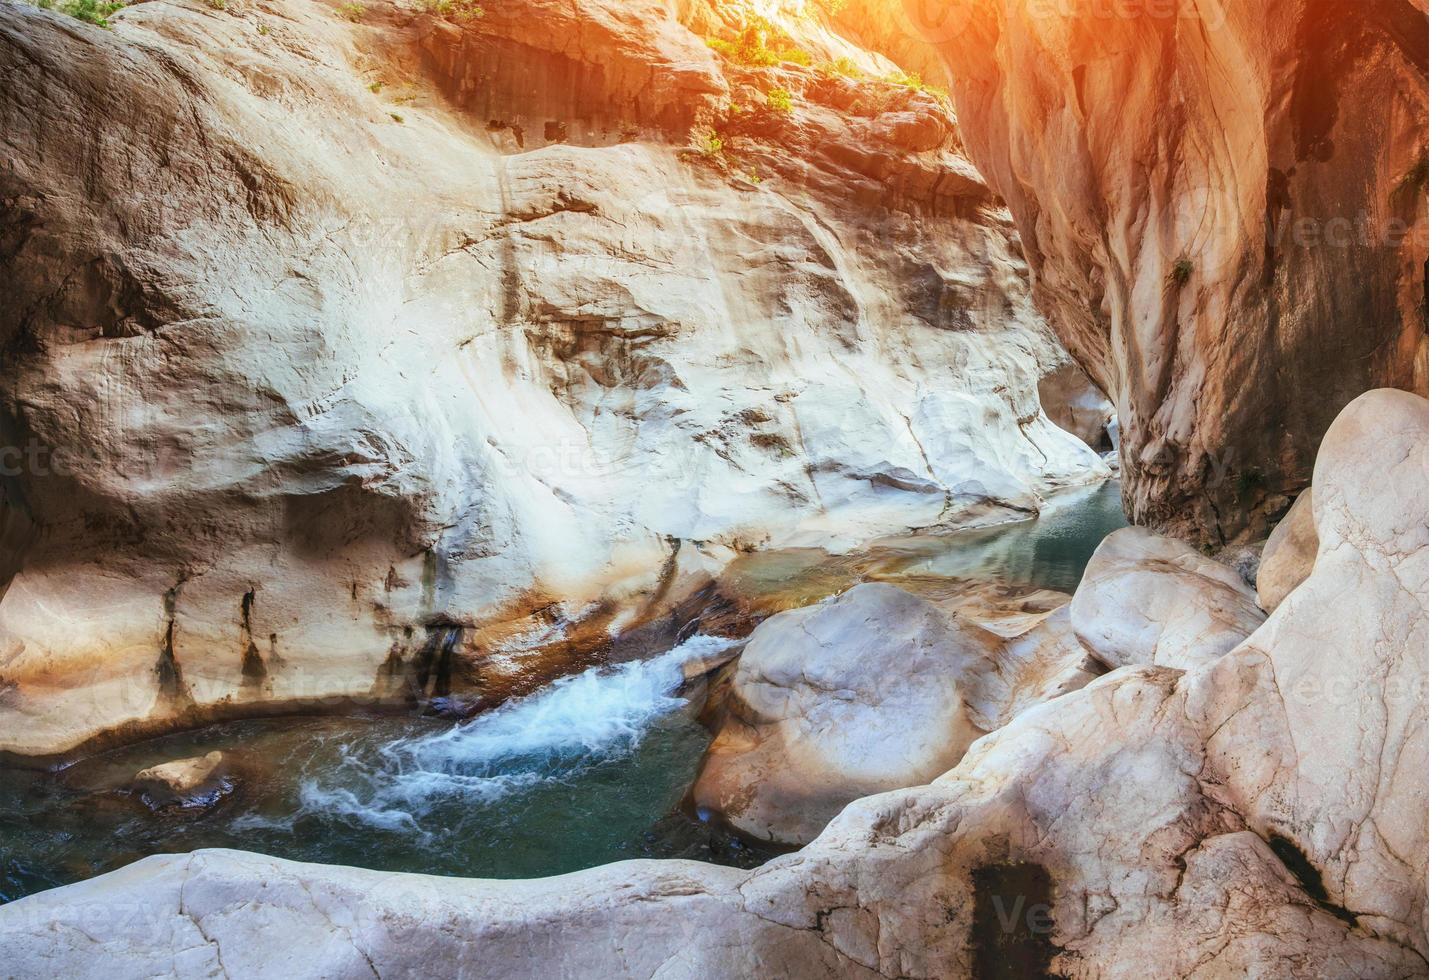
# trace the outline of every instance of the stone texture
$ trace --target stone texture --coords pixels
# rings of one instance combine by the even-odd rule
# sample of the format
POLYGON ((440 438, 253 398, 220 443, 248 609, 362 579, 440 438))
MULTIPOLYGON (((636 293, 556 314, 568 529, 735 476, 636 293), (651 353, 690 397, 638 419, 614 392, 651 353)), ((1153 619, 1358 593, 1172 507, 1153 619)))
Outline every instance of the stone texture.
POLYGON ((228 760, 221 751, 212 751, 203 756, 172 761, 144 769, 134 776, 131 788, 151 808, 160 809, 173 806, 189 808, 210 806, 233 790, 233 779, 228 760))
POLYGON ((1134 523, 1158 526, 1218 547, 1241 535, 1256 536, 1307 482, 1315 450, 1336 413, 1362 391, 1380 385, 1429 391, 1429 339, 1425 333, 1425 119, 1429 117, 1429 23, 1420 0, 1287 0, 1136 4, 955 0, 936 4, 908 1, 889 6, 890 29, 900 20, 944 51, 963 137, 974 162, 1016 217, 1041 304, 1079 361, 1110 395, 1120 414, 1126 495, 1134 523))
POLYGON ((759 625, 741 655, 721 727, 709 749, 692 792, 694 802, 751 836, 793 844, 807 844, 851 799, 925 782, 950 769, 983 731, 975 725, 959 681, 972 662, 988 655, 994 636, 950 621, 936 606, 890 585, 869 582, 818 605, 781 613, 759 625))
POLYGON ((1264 614, 1256 603, 1255 593, 1236 570, 1201 554, 1187 544, 1142 528, 1124 528, 1109 535, 1095 551, 1070 606, 1071 626, 1093 656, 1110 668, 1134 665, 1152 665, 1184 669, 1214 660, 1236 647, 1264 621, 1264 614))
POLYGON ((1290 510, 1272 532, 1265 545, 1256 584, 1259 604, 1268 612, 1274 611, 1291 591, 1307 578, 1313 569, 1319 544, 1314 515, 1312 490, 1308 487, 1296 500, 1290 510))
MULTIPOLYGON (((933 96, 878 81, 832 80, 794 64, 752 73, 721 60, 662 3, 505 1, 465 26, 397 3, 368 2, 355 23, 334 6, 280 0, 209 5, 153 0, 116 13, 111 31, 8 0, 0 3, 1 243, 7 293, 0 311, 0 444, 22 453, 0 496, 0 750, 40 755, 261 710, 329 710, 360 702, 521 693, 638 635, 643 644, 689 620, 679 612, 737 552, 792 541, 839 547, 879 534, 965 522, 991 508, 1033 512, 1049 489, 1103 479, 1107 467, 1039 409, 1037 383, 1068 360, 1033 307, 1012 222, 957 150, 951 113, 933 96), (776 83, 793 92, 793 113, 733 112, 776 83), (727 148, 711 158, 688 148, 690 127, 721 127, 727 148)), ((825 26, 776 11, 820 58, 858 47, 825 26)), ((892 65, 863 51, 870 73, 892 65)))
POLYGON ((1072 631, 1064 605, 1050 612, 1000 616, 976 600, 940 605, 885 583, 864 583, 822 603, 778 614, 760 625, 746 645, 723 702, 719 726, 691 792, 694 804, 750 836, 787 844, 809 843, 853 799, 925 782, 952 768, 975 739, 1034 705, 1083 686, 1097 675, 1072 631))
POLYGON ((1307 581, 1238 650, 1186 670, 1128 666, 1024 713, 975 743, 956 768, 927 785, 868 797, 849 805, 811 845, 750 872, 679 862, 628 862, 538 882, 466 881, 297 864, 227 850, 151 858, 97 879, 23 899, 0 909, 0 959, 15 976, 84 975, 100 968, 113 977, 395 974, 478 977, 591 974, 615 977, 959 977, 1010 969, 1070 977, 1407 977, 1424 975, 1429 943, 1423 915, 1429 842, 1423 818, 1424 701, 1415 687, 1423 679, 1429 554, 1429 402, 1404 392, 1375 391, 1352 403, 1328 433, 1313 477, 1322 551, 1307 581))

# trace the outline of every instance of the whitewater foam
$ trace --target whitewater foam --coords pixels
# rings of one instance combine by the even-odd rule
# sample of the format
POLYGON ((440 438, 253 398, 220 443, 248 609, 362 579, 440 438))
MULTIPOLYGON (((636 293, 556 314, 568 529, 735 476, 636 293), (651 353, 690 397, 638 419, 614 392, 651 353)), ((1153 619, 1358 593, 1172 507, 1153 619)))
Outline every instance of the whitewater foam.
POLYGON ((380 829, 426 836, 433 828, 424 827, 421 820, 439 806, 457 801, 486 805, 548 783, 563 782, 593 767, 631 755, 654 724, 686 704, 676 693, 683 682, 683 664, 718 654, 738 641, 698 634, 656 658, 593 669, 557 681, 538 692, 437 733, 393 740, 374 753, 343 752, 338 770, 303 780, 300 789, 301 810, 286 823, 308 813, 321 813, 380 829))

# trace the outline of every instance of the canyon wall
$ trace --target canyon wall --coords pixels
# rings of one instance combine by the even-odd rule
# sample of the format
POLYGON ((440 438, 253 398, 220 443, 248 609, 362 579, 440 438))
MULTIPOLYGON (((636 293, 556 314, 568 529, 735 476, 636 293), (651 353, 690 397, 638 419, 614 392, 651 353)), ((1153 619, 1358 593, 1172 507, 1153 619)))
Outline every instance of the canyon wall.
POLYGON ((1429 228, 1424 219, 1429 157, 1424 121, 1429 105, 1429 23, 1420 0, 1136 0, 904 0, 882 16, 884 33, 911 33, 939 45, 950 72, 963 135, 973 160, 1015 215, 1041 306, 1079 361, 1113 397, 1119 413, 1127 503, 1133 519, 1219 544, 1263 531, 1307 482, 1315 448, 1336 413, 1357 394, 1375 386, 1429 389, 1429 228))
POLYGON ((8 0, 0 3, 0 254, 7 290, 0 316, 0 431, 4 452, 0 635, 0 751, 58 753, 101 735, 135 735, 230 714, 466 695, 476 707, 608 654, 620 637, 686 626, 690 598, 739 551, 788 543, 849 544, 878 534, 1034 513, 1050 489, 1105 478, 1103 462, 1041 410, 1038 383, 1071 363, 1034 309, 1012 221, 959 153, 949 108, 918 86, 879 80, 894 66, 796 11, 768 10, 812 59, 857 59, 848 73, 788 62, 753 68, 715 53, 701 34, 736 37, 744 22, 729 9, 687 4, 685 26, 665 4, 538 0, 492 4, 479 20, 386 2, 353 7, 281 0, 151 1, 115 13, 108 29, 8 0))

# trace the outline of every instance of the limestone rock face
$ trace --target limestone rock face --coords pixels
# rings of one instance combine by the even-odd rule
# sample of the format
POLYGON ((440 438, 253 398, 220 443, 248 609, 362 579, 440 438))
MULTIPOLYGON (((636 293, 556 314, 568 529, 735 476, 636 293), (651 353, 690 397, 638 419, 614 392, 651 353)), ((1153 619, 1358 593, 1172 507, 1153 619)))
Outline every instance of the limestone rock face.
MULTIPOLYGON (((738 551, 797 539, 836 544, 919 526, 959 523, 989 507, 1034 511, 1048 489, 1103 479, 1106 466, 1039 409, 1037 383, 1068 360, 1033 307, 1015 230, 957 148, 951 113, 929 94, 874 80, 828 79, 795 64, 754 75, 721 59, 663 3, 524 0, 494 5, 481 20, 459 24, 405 3, 367 2, 357 22, 325 3, 151 0, 114 14, 111 31, 6 0, 0 3, 0 99, 6 163, 0 170, 0 254, 7 290, 0 312, 0 444, 21 452, 0 485, 0 750, 37 755, 275 706, 316 710, 361 701, 518 692, 593 658, 636 629, 675 629, 678 610, 738 551), (764 85, 792 92, 789 114, 767 108, 764 85)), ((822 26, 805 31, 820 57, 858 48, 822 26)))
POLYGON ((1429 848, 1423 801, 1429 613, 1429 400, 1381 389, 1352 402, 1328 433, 1314 472, 1314 509, 1322 547, 1309 578, 1237 650, 1186 669, 1130 665, 1025 712, 975 743, 955 768, 928 784, 852 802, 808 847, 749 872, 676 862, 627 862, 543 882, 477 882, 294 864, 230 851, 152 858, 98 879, 27 898, 0 909, 0 958, 18 975, 84 974, 210 976, 219 961, 240 975, 344 974, 366 965, 381 976, 413 967, 450 976, 597 974, 607 976, 971 977, 1013 964, 1025 975, 1324 978, 1422 976, 1429 945, 1424 916, 1429 848))
POLYGON ((1314 515, 1312 490, 1308 487, 1296 500, 1290 510, 1272 532, 1265 545, 1257 578, 1257 590, 1259 605, 1268 612, 1274 611, 1289 593, 1308 577, 1313 569, 1319 544, 1314 515))
POLYGON ((907 1, 897 6, 912 31, 940 46, 950 73, 961 131, 973 160, 1016 217, 1043 307, 1073 352, 1116 404, 1121 423, 1126 495, 1134 523, 1161 526, 1216 546, 1258 532, 1307 482, 1316 447, 1341 407, 1376 385, 1429 391, 1429 339, 1425 333, 1425 119, 1429 117, 1429 19, 1420 0, 1283 0, 1143 4, 1029 3, 1022 0, 907 1))
POLYGON ((1095 551, 1070 606, 1071 625, 1093 656, 1110 668, 1134 665, 1153 665, 1183 669, 1217 659, 1238 645, 1265 620, 1253 591, 1236 570, 1202 555, 1185 543, 1142 528, 1124 528, 1110 534, 1095 551))
POLYGON ((692 791, 694 802, 748 835, 788 844, 807 844, 850 801, 879 792, 923 783, 953 767, 974 740, 1035 704, 1083 686, 1095 676, 1063 608, 989 628, 886 583, 865 583, 823 603, 779 614, 759 625, 741 655, 719 727, 692 791))

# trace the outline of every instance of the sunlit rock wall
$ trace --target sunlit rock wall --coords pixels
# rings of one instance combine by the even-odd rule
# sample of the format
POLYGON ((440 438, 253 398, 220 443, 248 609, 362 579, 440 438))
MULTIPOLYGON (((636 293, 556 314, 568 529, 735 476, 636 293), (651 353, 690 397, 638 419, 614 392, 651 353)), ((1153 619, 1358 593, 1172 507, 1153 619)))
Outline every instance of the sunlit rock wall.
POLYGON ((4 303, 0 430, 19 459, 4 474, 5 591, 0 599, 0 750, 57 752, 103 732, 136 734, 221 715, 461 693, 495 699, 603 655, 614 637, 686 625, 690 598, 737 551, 796 542, 844 546, 876 534, 1033 512, 1048 490, 1105 476, 1100 460, 1040 411, 1037 382, 1068 360, 1032 307, 1015 233, 953 143, 951 116, 933 95, 873 80, 833 79, 797 64, 751 71, 726 64, 661 4, 508 2, 465 24, 393 4, 369 3, 355 22, 328 4, 232 1, 224 8, 156 0, 118 13, 109 31, 15 2, 0 3, 4 303), (789 89, 793 112, 769 110, 768 90, 789 89))

